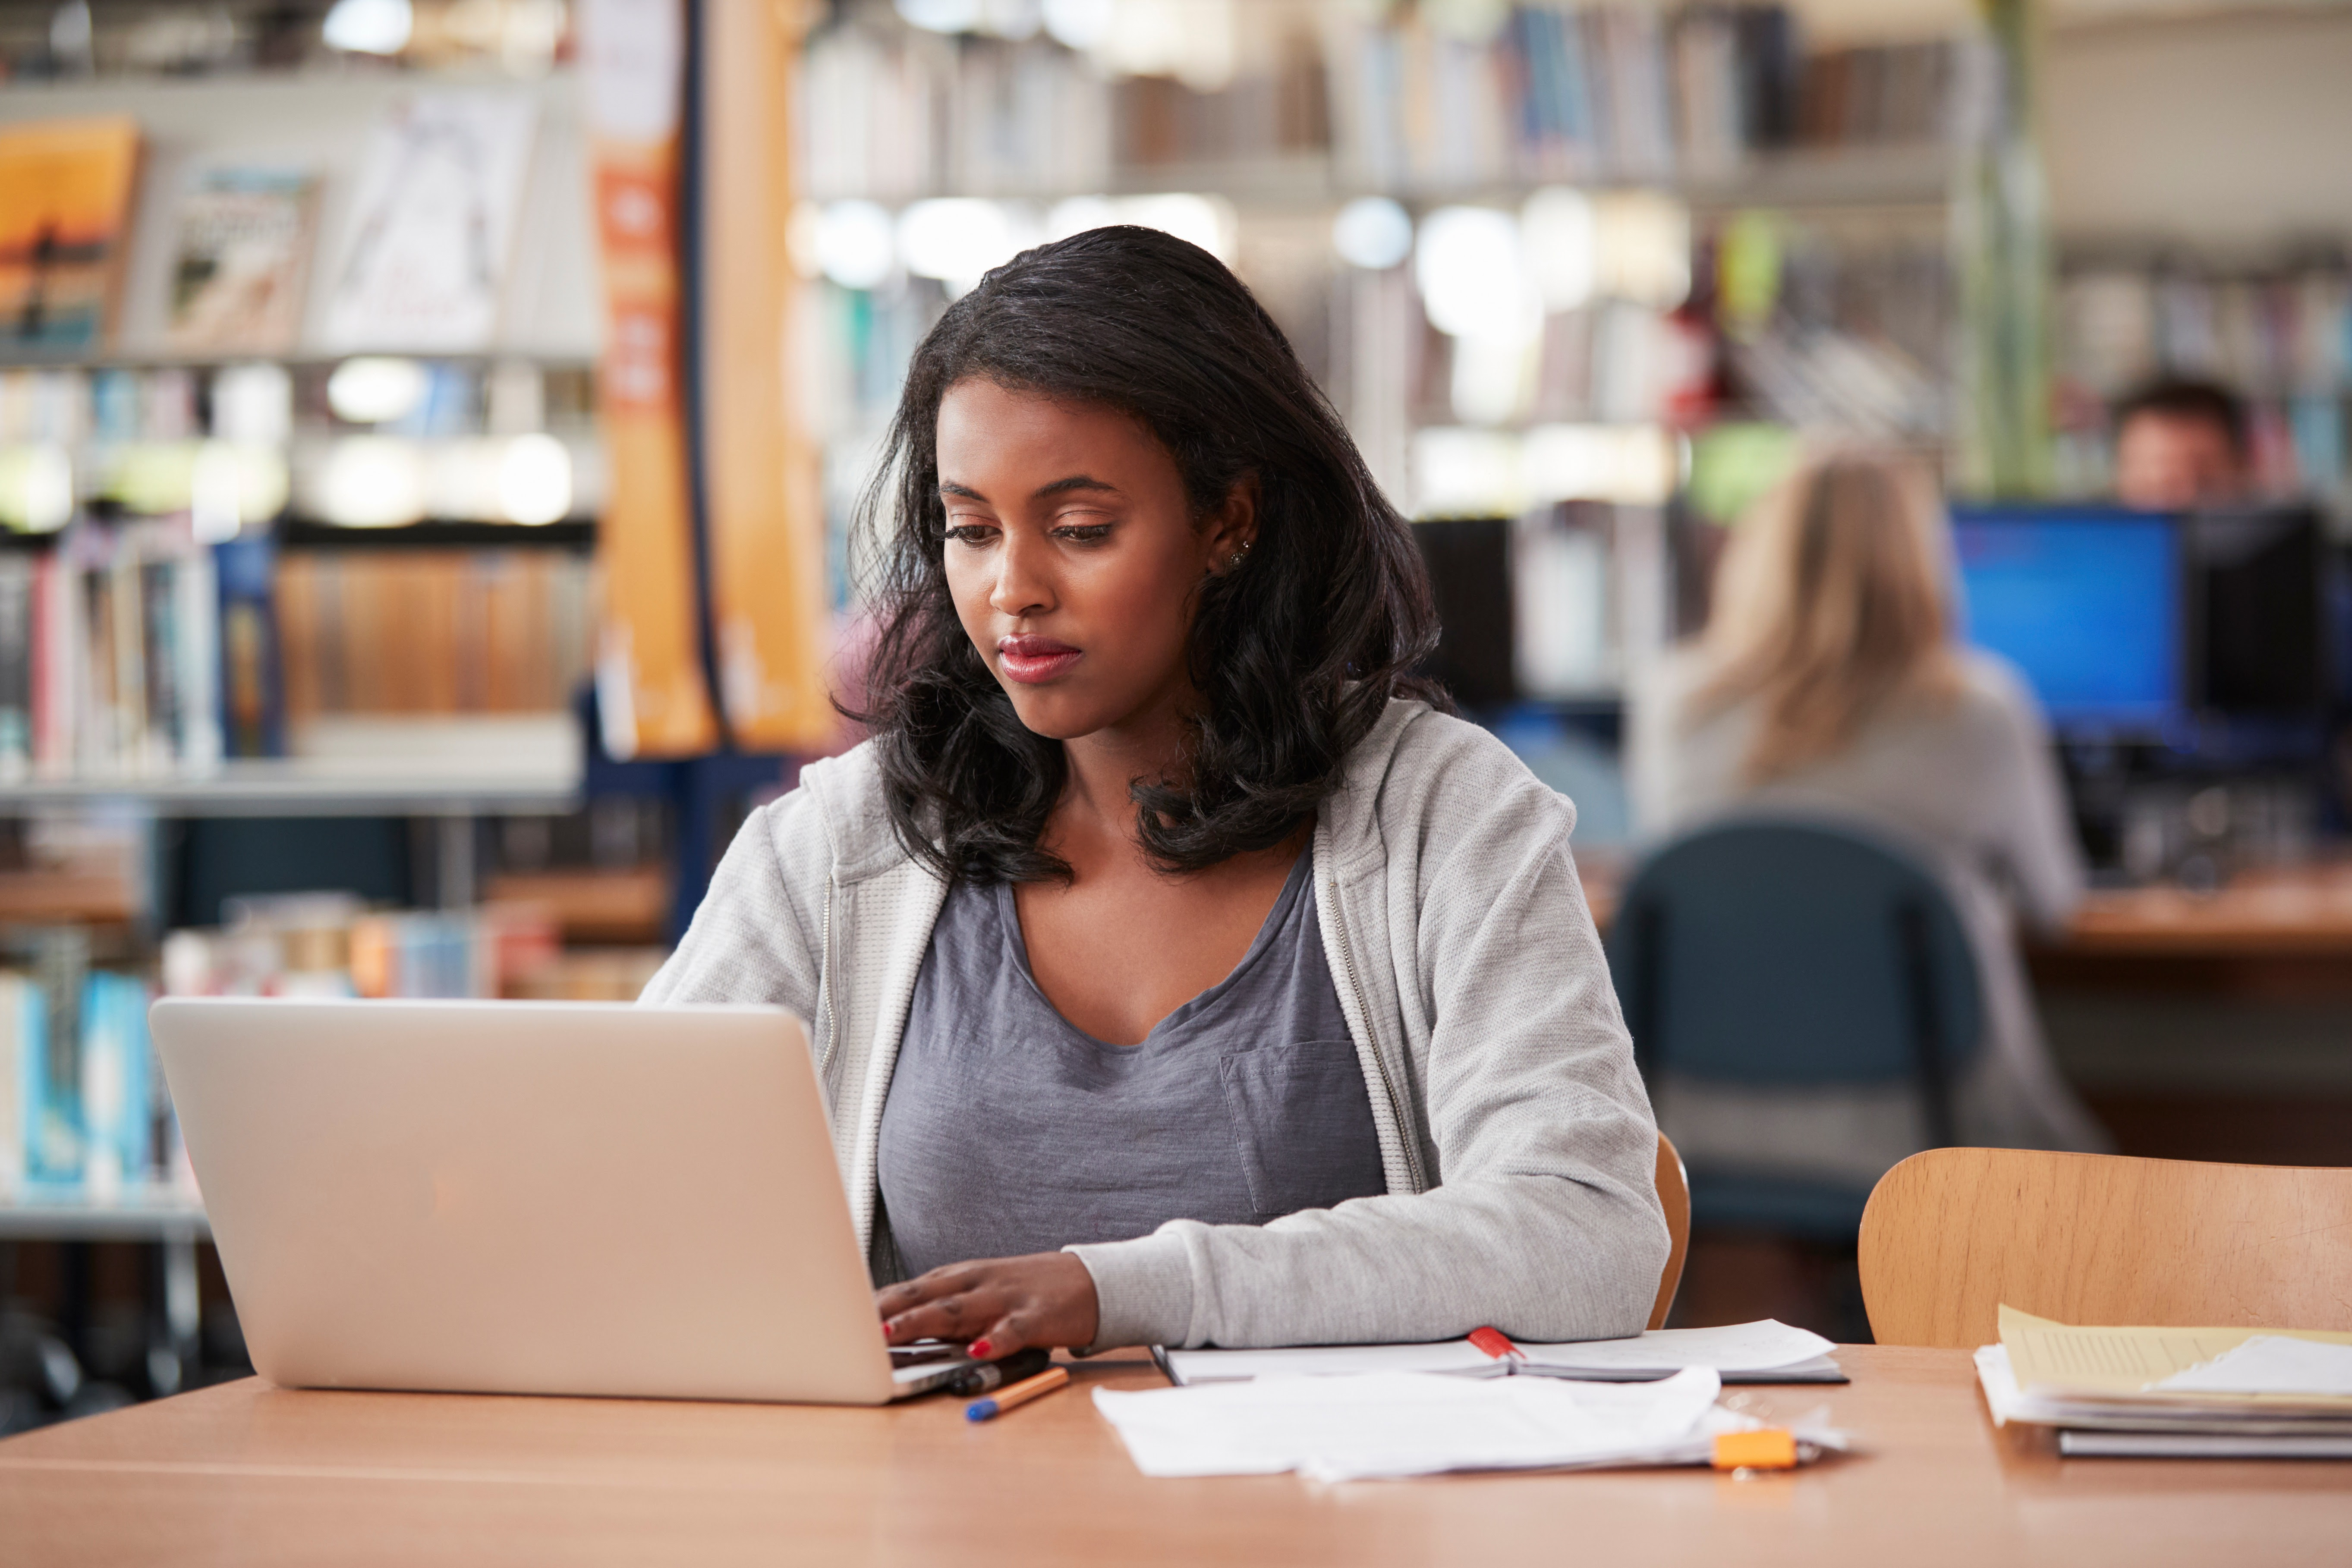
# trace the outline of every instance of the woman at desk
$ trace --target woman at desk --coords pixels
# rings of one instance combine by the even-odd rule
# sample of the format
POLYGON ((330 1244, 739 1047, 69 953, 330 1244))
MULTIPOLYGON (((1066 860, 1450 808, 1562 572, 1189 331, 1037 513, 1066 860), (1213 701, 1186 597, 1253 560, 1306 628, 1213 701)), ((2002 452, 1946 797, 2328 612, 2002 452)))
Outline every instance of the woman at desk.
MULTIPOLYGON (((1955 1106, 1965 1143, 2098 1151, 2107 1140, 2050 1063, 2014 942, 2018 915, 2045 929, 2062 926, 2081 894, 2083 868, 2043 721, 2033 699, 2006 665, 1955 643, 1950 629, 1952 541, 1927 477, 1909 467, 1859 456, 1812 461, 1766 499, 1736 531, 1717 571, 1708 626, 1696 645, 1671 658, 1635 702, 1628 781, 1643 837, 1683 831, 1715 817, 1759 810, 1853 817, 1905 841, 1940 872, 1972 940, 1984 988, 1987 1037, 1955 1106)), ((1867 1185, 1922 1144, 1910 1089, 1737 1091, 1669 1081, 1659 1086, 1660 1119, 1687 1160, 1867 1185)))
POLYGON ((1148 230, 1115 226, 1025 252, 952 304, 916 353, 862 523, 880 572, 866 743, 802 772, 800 787, 746 823, 648 1002, 775 1002, 808 1016, 842 1168, 892 1343, 940 1335, 993 1359, 1027 1346, 1274 1344, 1439 1339, 1490 1324, 1537 1341, 1639 1332, 1667 1249, 1654 1180, 1655 1130, 1569 849, 1574 810, 1486 732, 1446 715, 1409 672, 1434 636, 1417 546, 1278 330, 1233 274, 1200 248, 1148 230))

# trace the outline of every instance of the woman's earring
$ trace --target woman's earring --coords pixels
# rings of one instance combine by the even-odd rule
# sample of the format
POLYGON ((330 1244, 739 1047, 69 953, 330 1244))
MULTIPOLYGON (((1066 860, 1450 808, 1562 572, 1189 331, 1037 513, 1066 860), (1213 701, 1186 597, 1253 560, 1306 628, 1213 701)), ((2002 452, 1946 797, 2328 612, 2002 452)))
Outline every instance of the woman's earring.
POLYGON ((1251 542, 1244 541, 1227 560, 1226 568, 1228 572, 1237 569, 1242 563, 1251 547, 1251 542))

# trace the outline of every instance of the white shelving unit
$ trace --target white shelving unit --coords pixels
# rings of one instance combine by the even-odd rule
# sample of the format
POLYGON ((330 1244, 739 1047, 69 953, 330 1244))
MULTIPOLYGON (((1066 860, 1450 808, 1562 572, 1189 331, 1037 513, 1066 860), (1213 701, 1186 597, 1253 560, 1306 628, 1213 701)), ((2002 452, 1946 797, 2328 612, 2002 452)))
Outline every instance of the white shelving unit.
POLYGON ((76 1189, 34 1188, 0 1199, 0 1241, 52 1240, 91 1242, 157 1242, 189 1246, 210 1237, 209 1221, 200 1200, 191 1192, 176 1187, 134 1187, 104 1198, 76 1189))
POLYGON ((110 805, 178 817, 394 816, 459 818, 502 813, 562 813, 577 808, 582 791, 583 743, 577 724, 568 714, 545 716, 319 721, 298 735, 295 756, 232 762, 202 777, 34 782, 0 784, 0 815, 110 805))

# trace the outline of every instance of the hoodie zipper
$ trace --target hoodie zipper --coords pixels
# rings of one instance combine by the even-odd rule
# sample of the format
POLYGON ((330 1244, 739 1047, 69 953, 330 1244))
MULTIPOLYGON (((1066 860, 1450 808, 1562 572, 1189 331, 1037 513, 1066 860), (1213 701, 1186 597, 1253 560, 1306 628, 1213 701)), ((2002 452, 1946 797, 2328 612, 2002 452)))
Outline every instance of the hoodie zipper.
POLYGON ((1373 1031, 1372 1014, 1358 973, 1350 938, 1335 882, 1332 908, 1336 921, 1342 962, 1371 1050, 1371 1056, 1391 1115, 1413 1193, 1427 1191, 1414 1131, 1406 1115, 1378 1039, 1373 1031))
POLYGON ((823 1048, 818 1066, 820 1081, 827 1086, 826 1093, 830 1095, 831 1068, 837 1051, 837 1013, 833 1002, 834 965, 830 939, 830 927, 835 886, 834 879, 828 874, 821 921, 820 1030, 823 1040, 823 1048))

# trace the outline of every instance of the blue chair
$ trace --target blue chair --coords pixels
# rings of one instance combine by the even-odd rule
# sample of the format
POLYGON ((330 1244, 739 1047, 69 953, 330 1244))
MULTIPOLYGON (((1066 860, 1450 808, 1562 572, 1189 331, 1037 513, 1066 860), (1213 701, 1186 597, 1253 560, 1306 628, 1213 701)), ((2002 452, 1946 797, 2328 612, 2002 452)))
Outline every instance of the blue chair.
MULTIPOLYGON (((1855 828, 1810 820, 1748 819, 1702 829, 1665 846, 1643 865, 1620 903, 1608 946, 1612 973, 1643 1074, 1721 1087, 1826 1088, 1912 1084, 1934 1144, 1954 1142, 1953 1084, 1979 1045, 1984 1026, 1978 973, 1968 936, 1941 883, 1906 852, 1855 828)), ((1694 1226, 1767 1230, 1822 1241, 1853 1243, 1870 1189, 1706 1165, 1695 1159, 1690 1174, 1694 1226)))

